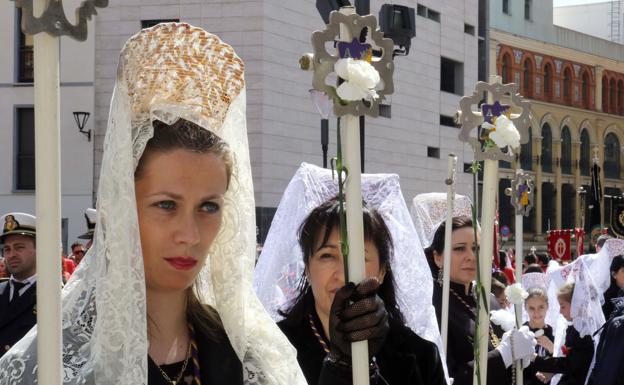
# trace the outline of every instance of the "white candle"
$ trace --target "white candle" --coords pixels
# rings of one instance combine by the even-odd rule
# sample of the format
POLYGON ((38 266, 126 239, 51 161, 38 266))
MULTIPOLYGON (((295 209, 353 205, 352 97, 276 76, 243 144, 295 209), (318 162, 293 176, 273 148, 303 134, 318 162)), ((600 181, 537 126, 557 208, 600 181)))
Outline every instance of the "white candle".
MULTIPOLYGON (((37 314, 38 336, 37 340, 38 358, 38 384, 43 385, 56 385, 62 383, 61 339, 61 301, 60 297, 61 283, 61 251, 58 247, 61 243, 60 156, 59 78, 59 38, 44 32, 34 34, 34 72, 36 180, 37 254, 37 314)), ((34 1, 35 15, 40 14, 47 4, 45 0, 34 1)))

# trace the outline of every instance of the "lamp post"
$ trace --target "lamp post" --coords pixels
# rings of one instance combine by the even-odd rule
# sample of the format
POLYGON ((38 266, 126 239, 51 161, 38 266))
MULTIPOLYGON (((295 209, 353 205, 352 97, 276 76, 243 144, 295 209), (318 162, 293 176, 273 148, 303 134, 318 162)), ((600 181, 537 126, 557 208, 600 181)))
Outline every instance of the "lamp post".
POLYGON ((84 134, 87 136, 89 143, 91 140, 91 130, 84 130, 85 125, 88 120, 90 113, 88 112, 78 111, 74 111, 73 114, 76 123, 78 127, 79 132, 84 134))
POLYGON ((24 33, 32 35, 34 43, 34 72, 36 192, 37 239, 38 251, 36 260, 37 266, 37 323, 38 327, 37 350, 43 354, 38 354, 38 384, 43 385, 56 385, 62 383, 62 372, 61 301, 60 288, 61 265, 59 261, 61 240, 60 157, 60 118, 59 114, 60 86, 59 66, 60 36, 66 35, 83 42, 87 36, 87 20, 96 13, 96 7, 106 7, 109 0, 84 0, 76 11, 77 24, 71 24, 65 16, 62 0, 17 0, 15 4, 22 9, 21 29, 24 33))
POLYGON ((308 91, 321 117, 321 142, 323 162, 323 167, 327 169, 327 159, 329 136, 329 115, 331 114, 331 110, 333 106, 332 102, 328 96, 324 93, 317 90, 312 89, 308 91))
POLYGON ((584 231, 585 227, 585 208, 586 196, 587 192, 583 186, 580 186, 577 190, 578 195, 579 193, 581 208, 580 206, 581 216, 581 227, 584 231))

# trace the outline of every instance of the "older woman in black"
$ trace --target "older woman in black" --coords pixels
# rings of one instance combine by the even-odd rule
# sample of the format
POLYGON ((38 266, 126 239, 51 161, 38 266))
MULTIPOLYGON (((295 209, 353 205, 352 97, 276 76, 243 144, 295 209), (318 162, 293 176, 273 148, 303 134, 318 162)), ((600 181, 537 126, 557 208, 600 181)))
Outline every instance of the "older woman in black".
POLYGON ((313 210, 302 224, 299 233, 299 241, 304 256, 305 276, 301 283, 298 297, 290 307, 282 313, 286 317, 278 325, 297 350, 299 363, 309 384, 318 384, 323 382, 327 372, 340 373, 345 384, 351 384, 348 350, 350 341, 369 339, 369 352, 371 359, 371 384, 446 384, 437 346, 421 338, 404 325, 403 317, 396 301, 393 275, 389 263, 393 247, 390 234, 381 216, 374 210, 364 209, 364 225, 367 279, 357 286, 344 283, 343 258, 340 249, 339 218, 338 200, 330 200, 313 210), (349 306, 347 300, 356 302, 349 306))
MULTIPOLYGON (((454 217, 452 225, 452 233, 450 277, 448 340, 446 358, 450 377, 455 379, 454 385, 472 385, 474 357, 473 350, 476 321, 476 304, 473 281, 476 277, 476 246, 472 220, 468 217, 454 217)), ((533 338, 530 334, 516 331, 518 336, 514 336, 514 351, 512 356, 509 340, 511 332, 503 334, 501 329, 491 323, 488 357, 487 385, 511 384, 511 373, 508 369, 512 362, 512 357, 522 358, 533 354, 533 338)), ((434 283, 433 302, 439 323, 441 319, 442 305, 442 280, 437 278, 442 276, 443 262, 445 225, 444 221, 436 231, 432 244, 426 250, 428 260, 437 283, 434 283)), ((499 309, 496 298, 492 296, 490 302, 491 309, 499 309)))

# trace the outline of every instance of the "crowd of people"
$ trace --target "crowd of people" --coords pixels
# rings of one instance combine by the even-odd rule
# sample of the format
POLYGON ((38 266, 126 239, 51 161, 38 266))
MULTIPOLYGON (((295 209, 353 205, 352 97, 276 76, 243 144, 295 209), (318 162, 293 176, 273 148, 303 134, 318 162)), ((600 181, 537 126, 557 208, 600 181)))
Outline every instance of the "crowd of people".
MULTIPOLYGON (((363 175, 364 257, 367 277, 357 284, 345 280, 345 249, 341 243, 340 203, 331 171, 303 164, 287 188, 257 262, 254 202, 245 115, 244 65, 231 47, 204 30, 181 23, 165 23, 141 31, 127 42, 121 53, 107 131, 98 194, 98 209, 86 212, 89 244, 73 243, 71 256, 62 259, 65 285, 62 304, 63 384, 122 384, 302 384, 339 385, 352 383, 351 342, 368 341, 369 376, 372 384, 472 384, 477 307, 475 288, 480 231, 470 216, 470 201, 459 196, 453 213, 451 243, 445 244, 446 194, 417 195, 409 210, 396 175, 363 175), (440 337, 444 270, 450 273, 448 343, 445 351, 440 337), (444 249, 451 249, 450 265, 444 265, 444 249)), ((515 363, 522 362, 525 384, 543 383, 609 385, 623 384, 622 345, 624 306, 624 256, 615 252, 624 250, 619 240, 600 240, 598 252, 581 257, 565 266, 530 255, 520 282, 525 288, 523 328, 491 320, 489 335, 487 384, 512 385, 515 363)), ((36 300, 36 217, 22 213, 7 213, 0 219, 3 256, 9 278, 0 283, 0 385, 34 384, 38 375, 37 357, 36 300)), ((514 279, 512 258, 504 264, 499 261, 489 302, 492 312, 514 313, 505 289, 514 279)))

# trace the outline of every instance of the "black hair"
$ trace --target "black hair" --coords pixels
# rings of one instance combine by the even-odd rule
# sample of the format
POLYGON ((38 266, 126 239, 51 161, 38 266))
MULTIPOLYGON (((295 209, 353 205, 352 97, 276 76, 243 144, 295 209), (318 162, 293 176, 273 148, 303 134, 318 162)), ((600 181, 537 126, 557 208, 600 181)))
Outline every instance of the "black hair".
POLYGON ((524 256, 524 262, 528 265, 534 264, 537 263, 537 259, 536 255, 532 254, 529 254, 524 256))
MULTIPOLYGON (((439 256, 444 252, 445 232, 446 222, 442 222, 436 231, 431 245, 425 249, 425 254, 433 277, 437 278, 439 269, 435 263, 434 256, 434 250, 439 256)), ((458 216, 452 218, 452 232, 459 229, 473 226, 473 222, 471 218, 467 216, 458 216)))
MULTIPOLYGON (((401 312, 396 299, 395 282, 390 263, 392 257, 393 247, 392 237, 380 213, 363 203, 364 239, 370 241, 376 246, 379 256, 380 269, 385 269, 384 279, 379 288, 378 294, 383 301, 391 321, 404 324, 404 318, 401 312)), ((318 244, 324 245, 328 240, 332 231, 340 226, 339 203, 338 198, 333 198, 317 207, 310 213, 300 226, 298 233, 299 242, 303 255, 303 260, 307 270, 310 259, 315 253, 318 244)), ((314 307, 314 299, 310 285, 304 272, 299 281, 298 295, 286 309, 280 309, 279 313, 285 317, 287 323, 294 325, 299 325, 314 307)))

